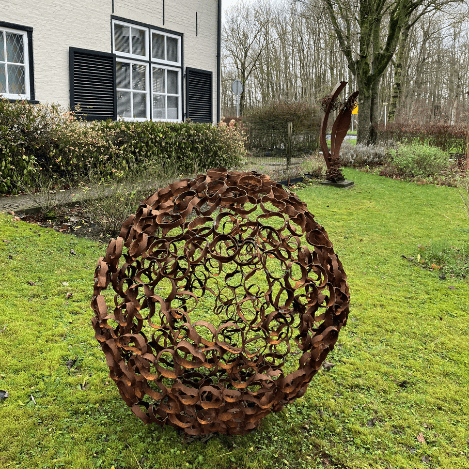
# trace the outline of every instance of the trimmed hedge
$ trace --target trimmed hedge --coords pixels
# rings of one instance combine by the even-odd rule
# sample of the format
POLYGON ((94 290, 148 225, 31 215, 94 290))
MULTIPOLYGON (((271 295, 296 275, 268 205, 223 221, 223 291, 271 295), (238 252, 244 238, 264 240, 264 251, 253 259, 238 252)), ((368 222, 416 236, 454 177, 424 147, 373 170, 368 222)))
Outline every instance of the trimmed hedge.
POLYGON ((414 123, 388 123, 385 128, 384 124, 377 125, 378 137, 380 141, 385 143, 392 140, 397 143, 416 143, 425 144, 439 148, 445 152, 466 153, 466 143, 469 136, 469 125, 465 123, 463 124, 452 125, 439 123, 418 124, 414 123))
POLYGON ((244 155, 244 138, 234 126, 188 123, 101 121, 87 122, 77 119, 72 112, 64 111, 56 105, 32 105, 25 102, 11 102, 0 98, 0 193, 15 193, 22 187, 34 185, 35 178, 39 172, 58 179, 66 179, 68 183, 76 183, 87 178, 91 170, 102 177, 110 176, 117 171, 126 171, 130 166, 151 164, 170 165, 181 173, 190 173, 196 170, 203 171, 210 168, 223 166, 230 167, 236 166, 244 155))

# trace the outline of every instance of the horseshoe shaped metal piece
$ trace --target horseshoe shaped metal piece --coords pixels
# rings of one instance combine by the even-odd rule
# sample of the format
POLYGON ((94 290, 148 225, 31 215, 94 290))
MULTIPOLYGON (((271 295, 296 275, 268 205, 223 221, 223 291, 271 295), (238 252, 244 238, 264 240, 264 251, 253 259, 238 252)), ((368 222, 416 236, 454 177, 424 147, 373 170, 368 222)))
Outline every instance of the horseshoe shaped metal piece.
POLYGON ((190 435, 202 435, 216 432, 234 435, 246 433, 256 428, 263 417, 304 395, 309 383, 336 342, 340 329, 346 324, 350 297, 345 272, 323 227, 317 223, 305 204, 294 194, 265 175, 214 169, 193 179, 180 180, 157 192, 143 202, 135 213, 124 222, 118 238, 111 240, 95 271, 92 325, 122 399, 143 422, 172 425, 190 435), (105 292, 110 286, 115 293, 113 302, 105 292))

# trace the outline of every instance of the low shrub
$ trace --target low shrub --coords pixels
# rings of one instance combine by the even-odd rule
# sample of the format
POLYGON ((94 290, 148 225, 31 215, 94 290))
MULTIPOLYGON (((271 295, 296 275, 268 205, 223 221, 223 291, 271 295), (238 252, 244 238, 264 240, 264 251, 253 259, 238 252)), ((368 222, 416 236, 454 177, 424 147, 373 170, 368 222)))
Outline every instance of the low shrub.
POLYGON ((29 184, 35 171, 36 162, 46 158, 50 151, 50 147, 55 137, 55 128, 61 117, 57 107, 32 106, 27 103, 11 103, 6 99, 0 97, 0 193, 15 192, 17 181, 20 177, 24 184, 29 184))
POLYGON ((341 146, 340 159, 341 166, 350 167, 366 167, 364 166, 372 167, 384 164, 389 158, 389 148, 383 144, 373 145, 369 145, 359 144, 353 145, 345 141, 341 146))
POLYGON ((32 105, 25 102, 11 102, 1 98, 0 103, 0 193, 14 193, 26 186, 34 185, 40 173, 58 182, 76 183, 88 179, 90 171, 105 178, 125 173, 129 168, 151 162, 165 168, 177 165, 179 172, 188 173, 220 166, 231 167, 236 166, 245 153, 242 132, 234 126, 222 123, 218 126, 196 123, 132 122, 95 121, 88 123, 77 118, 73 113, 65 111, 54 105, 32 105))
POLYGON ((396 149, 390 149, 390 153, 393 165, 400 176, 411 178, 419 177, 421 178, 434 177, 439 175, 449 168, 449 158, 448 154, 438 148, 420 144, 414 143, 409 145, 401 145, 396 149))

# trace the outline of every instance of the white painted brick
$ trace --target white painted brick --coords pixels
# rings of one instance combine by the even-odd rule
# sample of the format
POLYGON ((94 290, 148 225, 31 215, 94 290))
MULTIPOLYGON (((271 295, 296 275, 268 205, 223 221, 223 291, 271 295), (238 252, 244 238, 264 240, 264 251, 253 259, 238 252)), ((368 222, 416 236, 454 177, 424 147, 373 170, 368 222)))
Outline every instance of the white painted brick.
MULTIPOLYGON (((36 99, 42 102, 55 103, 69 107, 69 47, 74 47, 111 53, 111 26, 112 0, 77 0, 65 2, 57 0, 44 0, 40 2, 29 0, 11 0, 2 4, 0 20, 7 22, 33 27, 33 50, 36 99)), ((162 0, 141 0, 137 2, 126 0, 114 0, 114 15, 127 19, 178 32, 183 33, 183 49, 184 66, 213 71, 213 120, 216 121, 217 33, 218 4, 217 0, 165 0, 165 20, 163 26, 163 17, 162 0), (195 23, 196 11, 200 18, 197 37, 195 23)))

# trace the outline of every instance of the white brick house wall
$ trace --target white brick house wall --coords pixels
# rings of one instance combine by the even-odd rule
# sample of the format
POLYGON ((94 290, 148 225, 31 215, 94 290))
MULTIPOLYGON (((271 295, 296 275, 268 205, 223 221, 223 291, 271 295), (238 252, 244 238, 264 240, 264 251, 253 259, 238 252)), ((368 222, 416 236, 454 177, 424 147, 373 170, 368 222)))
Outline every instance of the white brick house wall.
POLYGON ((217 121, 217 50, 218 0, 141 0, 137 3, 126 0, 76 0, 65 2, 57 0, 45 0, 38 2, 31 0, 12 0, 3 3, 0 14, 0 29, 2 22, 11 23, 33 28, 34 87, 36 100, 42 103, 56 103, 66 107, 70 106, 69 81, 69 47, 112 53, 111 20, 112 16, 161 28, 183 34, 183 74, 187 66, 212 72, 213 122, 217 121), (198 23, 196 36, 196 12, 198 23))

